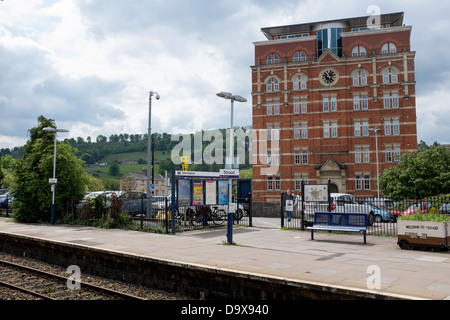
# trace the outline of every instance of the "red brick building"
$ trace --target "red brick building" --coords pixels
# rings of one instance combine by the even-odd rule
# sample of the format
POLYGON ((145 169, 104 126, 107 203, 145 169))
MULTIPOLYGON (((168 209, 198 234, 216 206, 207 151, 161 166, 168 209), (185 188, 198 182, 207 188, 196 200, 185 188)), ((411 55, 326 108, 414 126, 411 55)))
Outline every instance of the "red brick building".
POLYGON ((267 28, 261 29, 268 41, 255 42, 255 65, 251 66, 252 74, 252 100, 254 137, 253 152, 253 199, 257 202, 279 201, 280 193, 289 188, 297 194, 300 190, 302 178, 307 184, 324 184, 331 178, 332 192, 343 192, 358 195, 377 196, 377 154, 376 139, 378 143, 378 164, 379 172, 394 165, 399 155, 417 150, 414 59, 416 54, 410 48, 411 26, 403 26, 403 12, 380 15, 379 25, 368 28, 369 16, 267 28), (376 137, 373 129, 380 129, 376 137))

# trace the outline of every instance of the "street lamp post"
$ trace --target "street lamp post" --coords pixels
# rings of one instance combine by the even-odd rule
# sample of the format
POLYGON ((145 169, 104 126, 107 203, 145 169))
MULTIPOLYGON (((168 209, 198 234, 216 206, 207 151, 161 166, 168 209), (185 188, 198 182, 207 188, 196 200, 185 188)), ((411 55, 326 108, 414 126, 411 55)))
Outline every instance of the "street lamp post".
POLYGON ((55 221, 55 187, 57 182, 56 177, 56 149, 57 133, 60 132, 68 132, 68 130, 64 129, 58 129, 50 127, 46 127, 41 130, 55 133, 54 138, 54 151, 53 172, 53 177, 54 178, 49 181, 51 185, 52 195, 51 216, 51 224, 53 225, 55 221))
POLYGON ((151 147, 151 107, 152 97, 154 94, 157 100, 161 99, 160 98, 160 95, 156 92, 150 91, 149 94, 149 110, 148 131, 148 146, 147 167, 147 218, 151 218, 152 206, 152 191, 150 187, 150 176, 151 170, 150 172, 151 152, 152 152, 151 147))
POLYGON ((379 182, 379 171, 378 152, 378 148, 377 135, 380 131, 381 133, 381 129, 373 128, 367 129, 375 133, 376 152, 376 157, 377 175, 377 198, 380 199, 379 182))
MULTIPOLYGON (((231 170, 233 168, 234 160, 234 154, 233 121, 233 115, 234 101, 243 102, 248 102, 246 101, 248 100, 243 97, 238 95, 234 95, 230 93, 221 91, 222 92, 217 93, 216 95, 222 98, 231 100, 231 111, 230 134, 230 138, 229 145, 230 143, 229 152, 229 160, 228 162, 231 170)), ((232 180, 230 177, 229 182, 229 199, 228 203, 229 207, 228 211, 230 212, 231 208, 232 198, 232 180)))

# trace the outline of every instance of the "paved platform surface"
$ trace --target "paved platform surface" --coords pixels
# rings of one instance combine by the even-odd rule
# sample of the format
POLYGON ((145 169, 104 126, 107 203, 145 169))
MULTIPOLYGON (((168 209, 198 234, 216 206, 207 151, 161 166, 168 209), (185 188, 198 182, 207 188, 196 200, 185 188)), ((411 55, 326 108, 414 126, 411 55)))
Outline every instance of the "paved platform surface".
POLYGON ((450 253, 419 250, 401 250, 396 243, 397 237, 367 236, 367 244, 363 244, 363 236, 358 234, 343 234, 315 233, 314 240, 310 240, 310 232, 280 230, 278 219, 262 218, 253 218, 253 227, 234 227, 233 232, 233 241, 237 245, 227 245, 226 228, 222 229, 193 231, 170 235, 112 229, 108 230, 81 226, 26 224, 15 223, 9 218, 0 218, 0 233, 14 234, 55 241, 75 244, 134 255, 228 270, 255 275, 322 285, 384 295, 396 298, 415 299, 450 300, 450 253))

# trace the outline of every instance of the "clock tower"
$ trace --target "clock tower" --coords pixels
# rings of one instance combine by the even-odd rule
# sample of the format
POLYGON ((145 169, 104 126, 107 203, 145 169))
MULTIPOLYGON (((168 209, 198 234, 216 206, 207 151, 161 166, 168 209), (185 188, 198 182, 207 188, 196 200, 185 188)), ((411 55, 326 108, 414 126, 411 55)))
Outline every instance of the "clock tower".
POLYGON ((369 16, 270 27, 261 29, 267 40, 254 42, 255 58, 252 69, 252 81, 253 171, 253 200, 257 202, 277 202, 280 198, 280 193, 290 189, 296 194, 300 193, 302 181, 308 184, 321 184, 329 180, 334 191, 362 196, 377 196, 377 164, 380 172, 398 163, 400 155, 417 150, 414 59, 416 54, 411 49, 410 42, 412 27, 403 24, 404 12, 381 14, 377 27, 368 26, 369 16), (373 131, 368 129, 379 129, 376 140, 373 131))

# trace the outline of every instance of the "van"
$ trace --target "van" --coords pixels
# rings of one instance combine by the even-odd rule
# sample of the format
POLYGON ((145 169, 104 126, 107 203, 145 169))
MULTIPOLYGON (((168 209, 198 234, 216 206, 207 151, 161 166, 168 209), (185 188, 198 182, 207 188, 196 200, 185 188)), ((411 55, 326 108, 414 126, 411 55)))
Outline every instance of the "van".
POLYGON ((331 202, 331 206, 326 202, 304 202, 305 214, 305 219, 308 225, 314 223, 314 212, 325 212, 348 213, 363 213, 368 214, 368 226, 372 225, 375 221, 374 214, 372 207, 366 204, 362 204, 358 202, 356 198, 352 195, 343 193, 330 193, 331 202))

